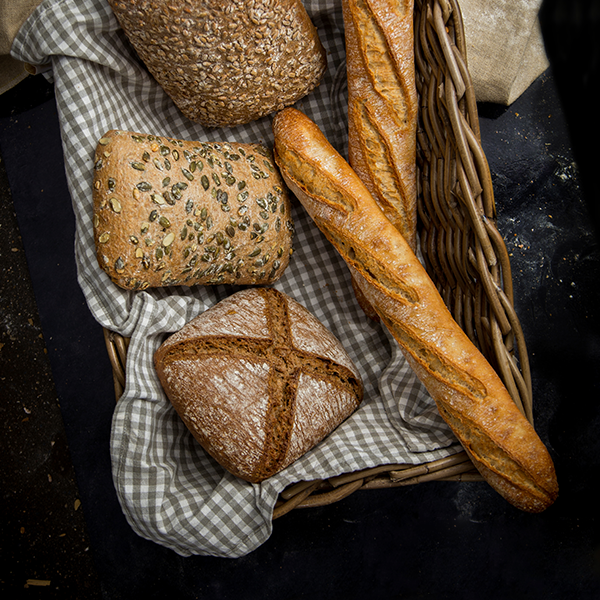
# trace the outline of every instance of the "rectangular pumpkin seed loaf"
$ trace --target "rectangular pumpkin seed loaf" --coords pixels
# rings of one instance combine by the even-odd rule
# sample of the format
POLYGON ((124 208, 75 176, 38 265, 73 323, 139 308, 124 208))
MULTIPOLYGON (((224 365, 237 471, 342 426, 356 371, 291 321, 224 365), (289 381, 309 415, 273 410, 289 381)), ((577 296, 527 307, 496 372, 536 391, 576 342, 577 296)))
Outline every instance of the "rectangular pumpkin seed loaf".
POLYGON ((100 139, 95 153, 93 195, 94 203, 94 236, 99 264, 115 284, 126 289, 136 290, 174 285, 209 285, 214 284, 265 285, 277 280, 287 267, 292 250, 293 223, 286 188, 274 164, 270 150, 259 144, 211 143, 176 140, 165 137, 111 129, 100 139))

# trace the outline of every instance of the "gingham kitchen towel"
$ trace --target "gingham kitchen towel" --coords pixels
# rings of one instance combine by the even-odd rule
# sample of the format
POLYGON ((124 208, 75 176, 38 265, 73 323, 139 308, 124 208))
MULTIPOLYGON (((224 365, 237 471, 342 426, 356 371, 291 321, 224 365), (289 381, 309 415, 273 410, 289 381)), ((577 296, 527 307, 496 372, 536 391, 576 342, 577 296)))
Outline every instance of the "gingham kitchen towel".
MULTIPOLYGON (((67 177, 76 221, 75 250, 79 281, 92 314, 102 326, 131 338, 128 352, 126 388, 114 411, 111 445, 114 484, 125 515, 136 533, 185 555, 197 554, 230 557, 244 556, 267 540, 272 530, 272 513, 279 492, 293 482, 328 477, 382 464, 401 463, 418 464, 454 454, 461 449, 438 413, 434 404, 382 327, 365 317, 355 299, 346 265, 324 238, 298 202, 294 200, 295 251, 290 265, 275 287, 303 304, 337 336, 359 369, 365 383, 365 399, 360 409, 317 447, 282 472, 260 484, 249 484, 227 473, 206 454, 189 433, 164 395, 153 367, 152 356, 165 337, 236 289, 231 286, 157 289, 135 293, 115 287, 97 264, 92 232, 92 171, 94 150, 98 139, 108 130, 116 128, 198 141, 263 142, 272 147, 271 116, 237 128, 205 129, 185 119, 139 61, 105 0, 44 0, 20 30, 13 46, 13 57, 37 65, 51 61, 60 121, 67 177)), ((344 34, 340 1, 311 1, 305 3, 328 54, 328 71, 319 87, 296 105, 317 123, 340 153, 347 154, 344 34)))

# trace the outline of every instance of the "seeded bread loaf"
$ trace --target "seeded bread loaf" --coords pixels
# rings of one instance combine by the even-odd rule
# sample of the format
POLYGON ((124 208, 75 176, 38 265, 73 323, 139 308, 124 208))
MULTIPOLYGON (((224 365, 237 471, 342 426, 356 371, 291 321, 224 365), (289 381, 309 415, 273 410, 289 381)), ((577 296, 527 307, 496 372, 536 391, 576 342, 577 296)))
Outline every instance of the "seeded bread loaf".
POLYGON ((152 75, 186 117, 205 126, 220 127, 244 124, 292 104, 310 92, 319 84, 326 67, 326 56, 316 30, 300 0, 239 0, 235 1, 205 0, 194 2, 187 0, 108 0, 128 39, 152 75))
POLYGON ((412 249, 416 249, 417 204, 416 199, 416 154, 417 98, 414 63, 413 0, 342 0, 345 29, 348 93, 349 163, 371 193, 386 216, 405 238, 412 249))
POLYGON ((166 340, 155 353, 156 370, 164 390, 182 420, 203 448, 228 471, 250 482, 260 482, 285 468, 322 440, 359 406, 363 392, 361 377, 337 338, 306 309, 290 297, 272 288, 254 288, 235 293, 200 315, 166 340))
POLYGON ((240 144, 193 142, 112 129, 100 139, 95 154, 93 194, 94 202, 94 233, 98 262, 114 283, 125 289, 139 290, 173 285, 250 284, 268 284, 278 279, 287 267, 292 249, 293 225, 287 193, 268 149, 260 144, 240 144))
POLYGON ((554 466, 547 450, 530 423, 517 408, 498 376, 453 319, 431 280, 405 240, 386 218, 360 179, 343 158, 336 152, 313 122, 296 109, 289 108, 276 115, 273 125, 275 136, 275 159, 287 184, 325 235, 345 260, 361 291, 397 341, 406 358, 435 401, 440 412, 485 479, 513 505, 525 511, 540 512, 553 503, 559 493, 554 466))

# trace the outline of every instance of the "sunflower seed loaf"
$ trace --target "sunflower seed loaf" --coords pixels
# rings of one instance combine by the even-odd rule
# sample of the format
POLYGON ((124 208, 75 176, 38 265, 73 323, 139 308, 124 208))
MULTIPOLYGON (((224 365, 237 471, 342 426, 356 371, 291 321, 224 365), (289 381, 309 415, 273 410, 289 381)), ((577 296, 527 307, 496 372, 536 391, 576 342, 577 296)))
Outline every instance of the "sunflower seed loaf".
POLYGON ((132 45, 155 79, 188 119, 210 127, 221 127, 245 124, 292 104, 310 92, 319 84, 326 67, 326 56, 316 30, 300 0, 234 0, 227 2, 209 0, 108 0, 112 9, 132 45))
POLYGON ((287 267, 292 251, 293 224, 287 192, 273 161, 271 151, 259 144, 191 142, 121 130, 110 130, 99 140, 95 153, 93 190, 94 206, 94 236, 99 264, 115 284, 125 289, 142 290, 151 287, 227 284, 248 285, 264 285, 276 281, 287 267))

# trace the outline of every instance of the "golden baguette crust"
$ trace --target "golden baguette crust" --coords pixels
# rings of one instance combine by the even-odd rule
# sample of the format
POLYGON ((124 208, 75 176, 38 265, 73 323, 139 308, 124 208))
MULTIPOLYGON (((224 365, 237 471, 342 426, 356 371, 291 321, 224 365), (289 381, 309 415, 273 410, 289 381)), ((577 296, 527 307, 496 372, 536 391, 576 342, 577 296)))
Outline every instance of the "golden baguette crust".
POLYGON ((397 341, 407 359, 435 401, 441 414, 472 458, 484 478, 513 505, 528 512, 540 512, 552 504, 557 497, 558 488, 554 466, 547 450, 532 426, 517 408, 497 374, 453 319, 425 270, 404 239, 385 217, 364 185, 345 160, 336 152, 313 122, 296 109, 285 109, 274 118, 275 159, 286 182, 318 226, 345 259, 356 283, 397 341))
POLYGON ((412 249, 416 249, 417 204, 416 199, 416 159, 417 95, 415 81, 413 31, 413 0, 343 0, 346 48, 348 91, 348 107, 349 161, 386 216, 405 238, 412 249))

